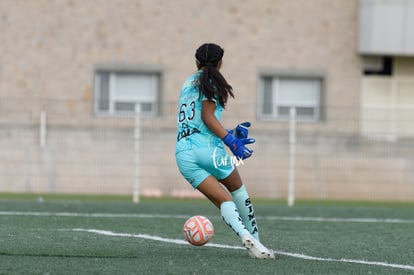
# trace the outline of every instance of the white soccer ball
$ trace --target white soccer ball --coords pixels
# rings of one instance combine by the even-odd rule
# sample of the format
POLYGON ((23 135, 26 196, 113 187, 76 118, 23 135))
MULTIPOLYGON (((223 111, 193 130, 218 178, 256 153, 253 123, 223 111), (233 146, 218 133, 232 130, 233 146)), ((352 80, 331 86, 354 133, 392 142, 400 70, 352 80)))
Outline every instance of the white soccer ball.
POLYGON ((195 216, 191 217, 184 223, 183 229, 183 233, 186 240, 191 244, 197 246, 201 246, 205 244, 212 239, 214 233, 214 229, 213 225, 209 219, 205 217, 200 215, 195 216))

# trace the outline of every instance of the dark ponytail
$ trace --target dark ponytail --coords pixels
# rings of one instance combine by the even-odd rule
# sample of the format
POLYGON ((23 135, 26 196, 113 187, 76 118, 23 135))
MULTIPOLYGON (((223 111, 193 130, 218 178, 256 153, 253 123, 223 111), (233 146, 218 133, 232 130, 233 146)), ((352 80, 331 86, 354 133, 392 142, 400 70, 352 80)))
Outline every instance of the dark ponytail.
POLYGON ((204 68, 203 69, 197 81, 197 86, 198 84, 200 90, 200 94, 204 94, 207 99, 212 100, 218 100, 219 104, 224 108, 227 102, 228 97, 230 96, 234 98, 231 85, 229 85, 221 73, 219 72, 218 67, 223 57, 224 51, 221 47, 212 43, 204 44, 198 48, 195 55, 198 69, 204 68))

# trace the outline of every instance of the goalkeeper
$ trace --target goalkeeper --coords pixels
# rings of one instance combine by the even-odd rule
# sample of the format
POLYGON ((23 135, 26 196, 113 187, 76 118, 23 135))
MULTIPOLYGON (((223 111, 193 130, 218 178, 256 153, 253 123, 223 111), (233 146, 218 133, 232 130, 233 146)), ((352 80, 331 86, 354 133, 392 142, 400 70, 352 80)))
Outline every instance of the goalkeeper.
POLYGON ((201 45, 196 51, 196 65, 198 70, 185 81, 180 94, 177 117, 176 162, 181 173, 188 182, 208 198, 219 209, 224 220, 241 239, 243 247, 247 248, 251 257, 273 259, 274 253, 259 242, 259 234, 253 207, 247 191, 235 166, 225 149, 223 144, 227 145, 238 160, 242 160, 251 156, 253 151, 245 146, 256 141, 252 138, 248 138, 248 122, 240 124, 233 130, 226 130, 220 123, 221 116, 229 96, 234 97, 231 87, 220 72, 224 50, 216 44, 211 43, 201 45))

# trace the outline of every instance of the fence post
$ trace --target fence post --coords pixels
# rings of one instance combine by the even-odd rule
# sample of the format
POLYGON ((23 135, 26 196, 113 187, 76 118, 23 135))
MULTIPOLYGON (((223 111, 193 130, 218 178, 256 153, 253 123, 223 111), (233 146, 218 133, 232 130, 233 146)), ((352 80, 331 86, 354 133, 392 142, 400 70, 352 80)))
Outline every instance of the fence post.
POLYGON ((141 113, 141 107, 140 103, 136 103, 135 105, 135 109, 134 120, 135 120, 134 127, 134 175, 133 196, 133 202, 135 203, 139 203, 140 199, 140 194, 139 190, 140 188, 139 183, 140 167, 140 147, 141 131, 140 119, 141 113))
POLYGON ((43 149, 46 145, 46 115, 47 117, 46 112, 45 110, 41 110, 40 114, 39 129, 39 134, 40 148, 43 149))
POLYGON ((296 139, 296 108, 292 106, 290 108, 289 139, 289 175, 288 192, 288 196, 287 200, 288 202, 288 206, 293 206, 295 201, 295 161, 296 139))

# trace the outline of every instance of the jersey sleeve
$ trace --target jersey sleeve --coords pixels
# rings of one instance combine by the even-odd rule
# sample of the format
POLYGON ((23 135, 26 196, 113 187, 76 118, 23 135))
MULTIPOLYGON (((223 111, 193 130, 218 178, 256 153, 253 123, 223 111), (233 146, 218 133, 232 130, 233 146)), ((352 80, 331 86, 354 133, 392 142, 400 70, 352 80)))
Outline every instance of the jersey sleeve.
POLYGON ((201 100, 202 101, 206 101, 204 100, 212 101, 217 104, 217 100, 216 97, 211 98, 213 99, 209 99, 203 94, 202 93, 201 100))

